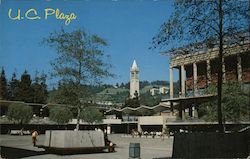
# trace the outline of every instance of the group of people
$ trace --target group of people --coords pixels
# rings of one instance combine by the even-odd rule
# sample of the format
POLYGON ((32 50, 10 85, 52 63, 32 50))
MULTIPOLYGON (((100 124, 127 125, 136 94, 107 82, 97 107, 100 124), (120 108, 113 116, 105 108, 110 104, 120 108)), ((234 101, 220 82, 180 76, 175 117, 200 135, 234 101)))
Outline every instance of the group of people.
POLYGON ((163 138, 164 140, 164 136, 167 136, 168 138, 170 137, 170 133, 168 128, 166 128, 161 131, 163 132, 150 131, 152 132, 145 131, 141 132, 135 129, 132 129, 131 132, 132 137, 137 136, 142 137, 143 134, 147 139, 148 136, 152 136, 152 138, 155 138, 155 136, 159 136, 163 138))

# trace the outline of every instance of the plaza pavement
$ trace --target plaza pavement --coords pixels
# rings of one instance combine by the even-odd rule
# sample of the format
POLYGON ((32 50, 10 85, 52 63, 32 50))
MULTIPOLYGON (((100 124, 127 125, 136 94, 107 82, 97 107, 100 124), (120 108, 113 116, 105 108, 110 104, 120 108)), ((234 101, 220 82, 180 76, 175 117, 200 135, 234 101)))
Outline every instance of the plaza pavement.
MULTIPOLYGON (((170 158, 172 154, 173 141, 173 137, 163 139, 159 138, 133 138, 130 136, 119 134, 113 134, 109 135, 109 139, 113 142, 117 144, 116 152, 112 153, 107 153, 107 151, 102 153, 84 154, 69 155, 65 155, 45 154, 43 149, 32 146, 31 140, 31 136, 21 136, 1 135, 0 139, 1 151, 1 157, 4 151, 10 155, 16 155, 16 158, 39 159, 61 159, 59 158, 68 159, 129 159, 129 145, 131 142, 136 143, 140 143, 141 151, 141 159, 163 159, 170 158)), ((39 135, 37 145, 43 145, 44 140, 45 136, 43 135, 39 135)))

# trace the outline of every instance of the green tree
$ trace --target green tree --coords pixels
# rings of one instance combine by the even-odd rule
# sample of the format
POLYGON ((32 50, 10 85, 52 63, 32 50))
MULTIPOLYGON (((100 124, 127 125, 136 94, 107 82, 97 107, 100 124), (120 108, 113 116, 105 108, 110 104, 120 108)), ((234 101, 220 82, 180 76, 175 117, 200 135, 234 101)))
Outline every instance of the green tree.
POLYGON ((16 79, 16 75, 14 72, 12 75, 11 81, 9 83, 9 99, 12 100, 18 100, 20 90, 19 92, 20 89, 19 87, 20 85, 20 81, 16 79))
POLYGON ((82 119, 86 122, 90 124, 101 122, 103 118, 103 114, 97 109, 94 107, 88 106, 90 107, 86 107, 81 111, 80 116, 81 120, 82 119))
POLYGON ((66 106, 54 106, 54 107, 50 109, 49 114, 49 119, 56 122, 56 123, 60 124, 64 124, 69 122, 73 117, 73 115, 69 108, 66 106))
POLYGON ((6 99, 4 100, 8 99, 8 91, 7 84, 7 80, 5 76, 5 73, 4 68, 2 68, 0 76, 0 99, 6 99))
POLYGON ((153 81, 152 80, 151 85, 153 85, 165 86, 169 85, 169 82, 168 81, 156 80, 157 81, 153 81))
POLYGON ((43 41, 51 47, 56 49, 59 57, 52 61, 52 65, 54 72, 54 76, 60 77, 65 81, 70 84, 71 91, 75 93, 70 94, 71 96, 75 96, 77 100, 73 102, 77 109, 77 122, 76 129, 79 130, 80 115, 81 107, 85 105, 82 105, 88 101, 83 98, 87 96, 85 90, 81 88, 83 84, 96 83, 100 82, 100 79, 111 76, 113 75, 109 72, 110 64, 104 62, 105 58, 102 47, 107 45, 106 41, 96 35, 89 35, 84 31, 80 29, 70 32, 65 32, 63 29, 59 32, 51 33, 49 37, 43 41))
POLYGON ((18 100, 19 100, 30 103, 33 102, 33 90, 31 86, 32 81, 31 80, 30 76, 26 70, 25 70, 23 74, 22 73, 19 87, 19 91, 18 96, 19 94, 18 100))
POLYGON ((125 86, 123 82, 122 82, 120 86, 122 88, 126 87, 125 86))
POLYGON ((8 119, 18 123, 19 124, 23 124, 27 123, 32 119, 33 113, 32 108, 29 106, 23 103, 13 103, 15 104, 11 104, 8 108, 7 115, 8 119))
POLYGON ((223 132, 222 115, 222 110, 221 106, 222 100, 222 68, 223 46, 232 44, 240 42, 244 37, 244 31, 249 29, 249 1, 237 1, 229 0, 225 1, 219 0, 202 1, 188 0, 179 0, 175 2, 174 7, 174 11, 170 19, 161 26, 160 31, 153 39, 154 48, 159 47, 163 47, 169 51, 171 55, 182 54, 196 52, 201 49, 212 48, 218 46, 219 48, 218 81, 217 93, 218 95, 217 109, 218 115, 218 122, 220 126, 220 131, 223 132), (182 51, 178 51, 177 47, 181 47, 184 45, 190 45, 182 49, 182 51))
MULTIPOLYGON (((250 93, 249 90, 246 92, 242 89, 242 85, 240 83, 232 82, 228 82, 223 85, 222 97, 222 101, 223 117, 224 121, 237 122, 243 121, 247 121, 249 120, 248 115, 249 111, 248 113, 249 97, 245 95, 250 93)), ((199 111, 203 114, 203 118, 208 121, 216 121, 217 117, 216 108, 216 101, 215 100, 202 104, 199 111)), ((206 93, 215 93, 216 91, 216 87, 214 86, 209 86, 211 87, 207 88, 206 93)))
POLYGON ((31 86, 33 90, 33 102, 36 103, 45 103, 47 102, 47 98, 48 94, 46 82, 46 76, 47 75, 43 74, 40 76, 39 77, 37 72, 34 81, 31 86))
POLYGON ((133 98, 128 97, 125 99, 125 103, 123 107, 129 107, 136 108, 140 106, 140 101, 139 96, 137 91, 135 91, 134 96, 133 98))
POLYGON ((161 95, 152 96, 150 93, 151 92, 146 92, 148 93, 142 94, 140 96, 140 102, 142 105, 153 106, 158 105, 160 103, 161 99, 161 95))
MULTIPOLYGON (((74 89, 74 85, 72 83, 64 81, 60 80, 62 81, 59 81, 58 88, 51 91, 50 91, 48 99, 49 104, 50 103, 54 103, 66 105, 72 106, 70 107, 70 111, 73 113, 73 117, 77 117, 78 113, 77 107, 74 106, 77 105, 78 99, 76 92, 74 89)), ((82 87, 80 88, 87 92, 87 90, 82 87)))
POLYGON ((146 86, 150 85, 150 82, 146 81, 141 81, 139 82, 140 88, 144 88, 146 86))

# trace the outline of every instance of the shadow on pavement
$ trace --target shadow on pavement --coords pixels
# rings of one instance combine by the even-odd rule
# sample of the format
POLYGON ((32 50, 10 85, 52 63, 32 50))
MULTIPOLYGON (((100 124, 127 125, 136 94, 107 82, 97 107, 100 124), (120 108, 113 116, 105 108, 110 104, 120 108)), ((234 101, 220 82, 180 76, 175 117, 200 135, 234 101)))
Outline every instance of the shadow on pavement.
POLYGON ((44 151, 35 151, 24 149, 11 147, 1 146, 1 157, 4 158, 20 158, 34 156, 46 154, 46 152, 44 151))

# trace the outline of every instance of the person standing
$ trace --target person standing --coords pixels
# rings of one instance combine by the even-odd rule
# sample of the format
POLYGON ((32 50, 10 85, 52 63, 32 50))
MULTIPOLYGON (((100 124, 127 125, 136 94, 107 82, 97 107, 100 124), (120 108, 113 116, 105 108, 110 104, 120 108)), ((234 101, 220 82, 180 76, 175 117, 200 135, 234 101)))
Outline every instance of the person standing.
POLYGON ((36 146, 37 136, 38 136, 38 132, 34 130, 32 133, 32 140, 33 146, 36 146))

